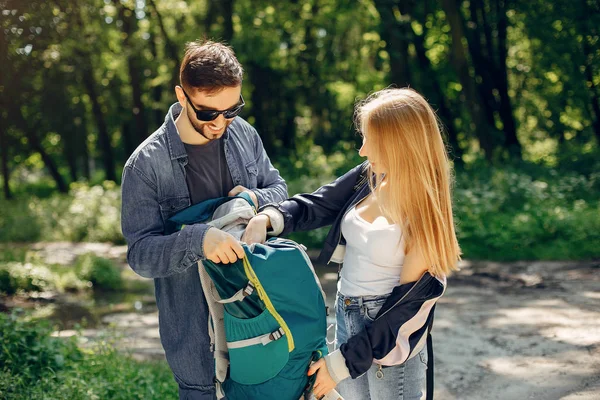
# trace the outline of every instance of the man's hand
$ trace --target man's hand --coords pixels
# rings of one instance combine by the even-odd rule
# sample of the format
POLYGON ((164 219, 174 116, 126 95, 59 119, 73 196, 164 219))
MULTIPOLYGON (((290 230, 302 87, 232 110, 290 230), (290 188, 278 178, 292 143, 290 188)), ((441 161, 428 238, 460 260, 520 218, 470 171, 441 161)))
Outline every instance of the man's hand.
POLYGON ((228 197, 232 197, 244 192, 248 193, 254 204, 255 209, 258 210, 258 200, 256 194, 251 190, 243 186, 239 185, 235 187, 228 193, 228 197))
POLYGON ((242 235, 241 241, 246 243, 249 245, 253 243, 264 243, 266 240, 267 230, 270 225, 270 221, 268 216, 263 214, 259 214, 251 219, 248 223, 243 236, 242 235))
POLYGON ((312 364, 308 371, 308 376, 312 375, 316 372, 317 374, 314 386, 313 387, 313 392, 316 398, 320 399, 336 387, 336 383, 331 377, 328 371, 324 357, 320 359, 312 364))
POLYGON ((203 247, 205 257, 213 262, 226 264, 234 262, 245 257, 245 252, 240 243, 231 235, 218 229, 213 227, 209 228, 204 237, 203 247))

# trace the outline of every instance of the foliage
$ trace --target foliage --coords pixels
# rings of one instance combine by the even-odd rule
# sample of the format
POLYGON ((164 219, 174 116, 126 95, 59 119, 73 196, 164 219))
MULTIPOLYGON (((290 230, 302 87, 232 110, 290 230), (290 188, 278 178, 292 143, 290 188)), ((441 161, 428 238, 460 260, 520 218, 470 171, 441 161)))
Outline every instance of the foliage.
POLYGON ((80 278, 91 282, 95 288, 111 290, 117 290, 123 287, 123 281, 119 267, 115 266, 110 260, 97 256, 92 253, 88 253, 78 257, 75 268, 80 278))
POLYGON ((0 261, 0 293, 10 295, 21 293, 52 291, 64 292, 85 290, 91 288, 105 290, 117 290, 123 288, 124 284, 120 269, 109 260, 90 253, 79 256, 73 267, 67 267, 60 265, 44 265, 39 262, 27 262, 23 260, 7 262, 2 260, 11 259, 13 255, 8 250, 6 254, 1 254, 0 261))
POLYGON ((110 181, 103 184, 90 187, 82 184, 73 185, 70 196, 57 194, 48 198, 26 197, 12 201, 0 201, 0 221, 5 229, 0 230, 0 242, 33 242, 41 240, 48 241, 110 241, 116 243, 124 243, 120 229, 120 190, 110 181))
POLYGON ((505 260, 534 259, 588 259, 600 257, 600 253, 596 244, 600 239, 600 203, 598 194, 600 190, 600 174, 596 172, 588 176, 575 173, 561 174, 554 170, 548 170, 536 177, 511 168, 500 170, 481 169, 464 173, 458 172, 454 200, 459 239, 466 258, 505 260))
POLYGON ((19 375, 23 377, 22 383, 24 386, 36 383, 41 377, 49 372, 57 370, 65 366, 66 360, 76 361, 81 357, 73 341, 64 341, 50 337, 51 329, 48 325, 43 323, 37 324, 20 322, 15 314, 8 315, 0 314, 0 340, 2 344, 0 348, 0 369, 3 374, 14 375, 19 375))
MULTIPOLYGON (((589 159, 587 164, 582 164, 582 171, 570 171, 561 167, 551 168, 529 163, 506 165, 503 169, 490 168, 483 162, 457 169, 454 202, 459 237, 465 258, 477 258, 495 260, 536 259, 586 259, 600 257, 597 247, 600 218, 598 199, 600 192, 599 166, 589 159)), ((23 208, 18 201, 5 203, 0 212, 18 223, 24 229, 1 231, 0 236, 3 241, 20 240, 34 241, 42 237, 51 240, 94 240, 91 238, 110 238, 118 243, 124 242, 117 226, 119 219, 118 188, 103 189, 78 186, 76 198, 59 195, 46 199, 30 199, 31 208, 23 208), (73 234, 77 227, 82 228, 88 224, 87 236, 73 234), (42 230, 27 230, 32 226, 43 226, 42 230), (88 204, 90 211, 80 204, 88 204), (96 190, 98 195, 91 195, 96 190)), ((283 176, 287 178, 289 195, 310 192, 331 181, 360 162, 353 148, 344 148, 327 157, 322 151, 308 153, 298 162, 285 161, 278 166, 283 176)), ((292 235, 294 239, 314 249, 320 248, 328 231, 328 227, 310 232, 299 232, 292 235)), ((55 280, 54 286, 78 288, 78 281, 61 274, 61 280, 55 280)), ((111 276, 116 277, 113 269, 107 267, 98 279, 103 282, 113 282, 111 276)), ((4 260, 25 262, 16 249, 4 260)), ((2 272, 1 282, 6 282, 6 272, 2 272)), ((92 280, 89 276, 79 278, 85 280, 92 280)))
MULTIPOLYGON (((354 103, 373 91, 390 85, 409 86, 426 95, 448 129, 450 143, 459 161, 469 164, 483 157, 498 166, 510 157, 556 168, 566 152, 573 163, 597 154, 600 135, 600 33, 600 14, 597 2, 583 0, 575 3, 565 0, 496 2, 489 0, 451 2, 362 0, 353 2, 339 0, 299 1, 240 0, 233 2, 200 1, 68 0, 0 0, 0 59, 5 73, 0 78, 0 142, 3 180, 7 193, 18 196, 26 191, 45 198, 49 190, 67 191, 69 182, 87 181, 91 186, 104 179, 118 181, 119 171, 136 146, 162 123, 168 107, 175 101, 173 91, 185 42, 202 37, 220 38, 232 44, 246 71, 243 93, 247 103, 244 116, 258 129, 271 158, 306 171, 311 165, 296 166, 310 153, 335 155, 341 143, 356 142, 352 118, 354 103), (55 185, 38 184, 31 176, 50 175, 55 185)), ((87 235, 81 226, 70 233, 75 237, 87 235)), ((102 232, 101 240, 114 240, 113 232, 102 232)), ((30 236, 38 227, 32 227, 21 236, 30 236)))
POLYGON ((55 288, 54 281, 54 275, 48 267, 41 265, 35 265, 28 263, 20 263, 14 262, 0 265, 0 293, 4 293, 9 295, 14 294, 19 291, 28 292, 39 292, 55 288))
POLYGON ((176 398, 177 388, 166 363, 138 362, 117 352, 108 339, 102 340, 89 349, 79 349, 76 344, 77 337, 66 339, 51 337, 52 328, 45 322, 23 322, 15 314, 7 315, 0 313, 0 392, 4 397, 17 400, 57 398, 66 399, 165 399, 176 398))

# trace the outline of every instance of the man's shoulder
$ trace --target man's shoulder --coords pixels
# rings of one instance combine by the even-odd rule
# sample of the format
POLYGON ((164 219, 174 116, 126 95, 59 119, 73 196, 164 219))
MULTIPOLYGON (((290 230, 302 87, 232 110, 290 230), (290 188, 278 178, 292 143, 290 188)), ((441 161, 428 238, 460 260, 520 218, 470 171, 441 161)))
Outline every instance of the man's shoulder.
POLYGON ((155 163, 159 163, 169 158, 168 144, 166 138, 166 130, 164 124, 142 142, 129 157, 125 165, 126 168, 132 168, 145 169, 155 163))

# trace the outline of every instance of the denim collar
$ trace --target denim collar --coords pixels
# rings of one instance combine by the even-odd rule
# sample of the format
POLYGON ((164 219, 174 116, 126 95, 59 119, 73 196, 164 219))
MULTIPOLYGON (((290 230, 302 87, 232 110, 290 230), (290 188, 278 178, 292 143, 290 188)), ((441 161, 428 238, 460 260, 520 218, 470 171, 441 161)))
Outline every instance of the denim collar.
MULTIPOLYGON (((168 147, 171 160, 186 159, 188 156, 182 141, 175 122, 180 113, 182 112, 183 108, 177 101, 176 103, 172 104, 165 119, 165 128, 168 147)), ((229 135, 229 126, 223 135, 223 139, 226 143, 229 135)))

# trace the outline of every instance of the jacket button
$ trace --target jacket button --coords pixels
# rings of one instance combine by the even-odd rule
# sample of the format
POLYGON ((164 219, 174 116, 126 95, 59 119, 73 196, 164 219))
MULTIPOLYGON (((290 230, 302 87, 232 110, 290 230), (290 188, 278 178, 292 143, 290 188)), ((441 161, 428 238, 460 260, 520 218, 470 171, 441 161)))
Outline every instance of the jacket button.
POLYGON ((349 299, 345 299, 344 303, 345 303, 346 306, 349 306, 351 304, 351 300, 349 299))

